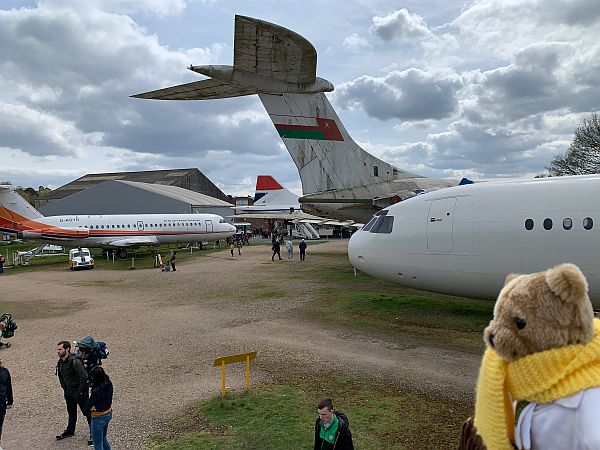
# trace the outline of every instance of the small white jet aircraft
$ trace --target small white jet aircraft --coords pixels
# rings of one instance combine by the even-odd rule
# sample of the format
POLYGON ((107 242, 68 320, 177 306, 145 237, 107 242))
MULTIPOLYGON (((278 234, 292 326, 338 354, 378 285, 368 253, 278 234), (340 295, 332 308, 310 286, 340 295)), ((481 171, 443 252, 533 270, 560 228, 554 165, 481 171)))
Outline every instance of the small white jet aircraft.
POLYGON ((600 175, 489 182, 453 187, 417 196, 389 207, 379 212, 360 230, 351 237, 348 249, 350 261, 354 267, 365 273, 409 287, 441 293, 480 298, 496 298, 508 273, 528 273, 542 271, 554 265, 566 262, 577 264, 587 276, 592 302, 596 308, 600 307, 600 205, 595 195, 600 192, 600 175))
POLYGON ((253 206, 241 206, 235 207, 236 211, 247 213, 272 212, 289 212, 300 211, 300 205, 298 202, 299 196, 285 188, 273 177, 269 175, 258 175, 256 184, 254 202, 253 206))
POLYGON ((367 222, 374 213, 382 208, 424 192, 456 185, 457 181, 426 178, 397 168, 375 157, 356 144, 348 133, 325 95, 335 89, 330 82, 316 76, 317 52, 309 41, 292 31, 278 25, 248 17, 235 15, 234 60, 233 66, 217 65, 192 66, 188 69, 211 78, 136 95, 135 98, 167 100, 199 100, 224 98, 258 94, 274 125, 298 168, 304 195, 299 201, 304 211, 321 216, 360 222, 367 222))
POLYGON ((84 215, 44 216, 14 191, 13 185, 0 184, 0 232, 17 234, 19 238, 41 242, 55 243, 59 242, 63 245, 115 249, 118 257, 124 259, 127 255, 126 247, 176 243, 199 242, 227 238, 235 233, 235 227, 227 222, 220 216, 212 214, 146 214, 124 215, 84 215))

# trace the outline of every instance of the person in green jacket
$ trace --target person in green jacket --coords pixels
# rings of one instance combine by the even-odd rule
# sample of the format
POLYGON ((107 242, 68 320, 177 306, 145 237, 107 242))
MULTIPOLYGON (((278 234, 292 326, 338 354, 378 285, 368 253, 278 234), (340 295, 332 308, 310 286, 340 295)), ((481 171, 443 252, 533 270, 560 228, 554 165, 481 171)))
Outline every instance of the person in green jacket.
POLYGON ((315 437, 314 450, 354 450, 352 435, 349 428, 349 421, 346 415, 338 411, 334 411, 332 400, 329 398, 321 400, 317 407, 319 416, 316 421, 315 426, 315 437))

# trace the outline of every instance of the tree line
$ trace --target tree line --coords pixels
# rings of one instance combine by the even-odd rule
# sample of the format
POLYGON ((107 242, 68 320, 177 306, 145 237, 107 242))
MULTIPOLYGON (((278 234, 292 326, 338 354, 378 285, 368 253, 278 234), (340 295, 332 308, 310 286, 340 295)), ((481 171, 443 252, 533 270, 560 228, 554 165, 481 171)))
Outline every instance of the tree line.
POLYGON ((547 168, 550 176, 594 174, 600 173, 600 119, 597 113, 593 113, 589 118, 583 120, 575 130, 573 139, 565 153, 556 155, 547 168))

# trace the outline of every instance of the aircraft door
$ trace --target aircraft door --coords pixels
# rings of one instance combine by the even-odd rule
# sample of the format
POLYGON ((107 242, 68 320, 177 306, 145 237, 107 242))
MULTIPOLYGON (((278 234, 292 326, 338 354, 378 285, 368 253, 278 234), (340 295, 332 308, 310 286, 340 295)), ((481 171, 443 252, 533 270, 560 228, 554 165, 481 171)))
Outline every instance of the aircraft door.
POLYGON ((213 224, 211 220, 205 220, 206 230, 207 233, 213 232, 213 224))
POLYGON ((137 221, 137 227, 138 231, 143 231, 144 229, 144 223, 141 221, 137 221))
POLYGON ((453 221, 456 202, 456 198, 447 198, 433 201, 430 206, 427 222, 427 242, 428 250, 435 253, 443 253, 450 252, 454 249, 453 236, 453 221))

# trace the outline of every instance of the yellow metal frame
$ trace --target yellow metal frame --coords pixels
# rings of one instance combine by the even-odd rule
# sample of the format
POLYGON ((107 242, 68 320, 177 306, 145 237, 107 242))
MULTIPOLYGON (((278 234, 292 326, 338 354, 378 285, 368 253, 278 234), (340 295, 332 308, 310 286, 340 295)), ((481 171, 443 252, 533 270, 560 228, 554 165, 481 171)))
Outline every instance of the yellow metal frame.
POLYGON ((215 359, 213 367, 221 366, 221 391, 223 399, 226 395, 225 374, 225 365, 238 362, 246 362, 246 391, 250 391, 250 361, 256 357, 256 351, 242 354, 228 356, 215 359))

